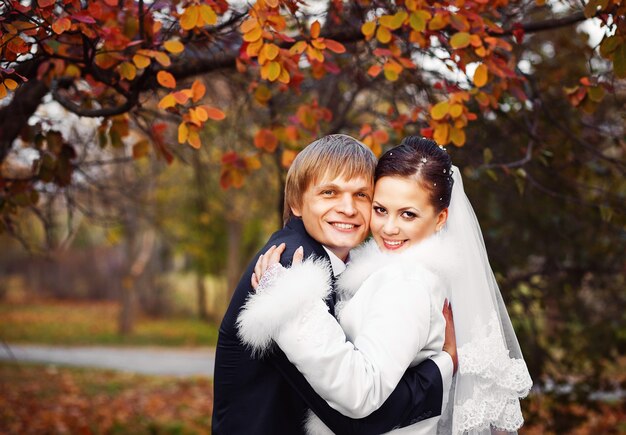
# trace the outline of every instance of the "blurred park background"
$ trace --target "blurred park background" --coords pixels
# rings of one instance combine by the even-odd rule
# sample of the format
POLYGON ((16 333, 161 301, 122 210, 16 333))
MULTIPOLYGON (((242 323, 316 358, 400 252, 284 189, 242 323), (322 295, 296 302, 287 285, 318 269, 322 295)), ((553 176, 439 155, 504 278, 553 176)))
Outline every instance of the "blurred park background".
MULTIPOLYGON (((536 386, 523 404, 526 422, 520 433, 626 433, 626 103, 626 8, 620 0, 344 1, 149 1, 0 1, 0 339, 5 348, 18 345, 207 348, 215 346, 219 323, 244 266, 269 235, 281 226, 283 180, 288 166, 300 149, 321 135, 340 132, 358 137, 378 154, 411 133, 436 138, 462 170, 466 190, 481 223, 489 255, 536 386)), ((0 433, 209 433, 212 398, 211 378, 148 376, 95 369, 0 361, 0 433)))

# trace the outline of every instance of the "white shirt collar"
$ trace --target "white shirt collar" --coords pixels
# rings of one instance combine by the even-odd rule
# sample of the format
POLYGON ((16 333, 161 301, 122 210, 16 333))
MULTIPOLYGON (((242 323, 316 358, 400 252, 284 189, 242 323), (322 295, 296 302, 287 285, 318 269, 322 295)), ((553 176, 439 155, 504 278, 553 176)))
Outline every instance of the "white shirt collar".
POLYGON ((328 253, 330 260, 333 273, 333 276, 336 277, 340 275, 346 268, 346 263, 345 263, 329 249, 325 246, 323 246, 324 250, 328 253))

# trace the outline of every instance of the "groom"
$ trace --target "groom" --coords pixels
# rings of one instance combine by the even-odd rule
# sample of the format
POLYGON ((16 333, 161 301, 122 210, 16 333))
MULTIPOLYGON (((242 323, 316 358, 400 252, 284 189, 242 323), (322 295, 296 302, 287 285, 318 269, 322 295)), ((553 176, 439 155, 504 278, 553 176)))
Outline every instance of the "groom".
MULTIPOLYGON (((364 419, 354 420, 341 415, 316 394, 304 378, 277 347, 262 357, 255 356, 241 343, 236 326, 236 321, 242 306, 251 290, 251 277, 259 254, 266 252, 270 246, 285 243, 287 247, 281 258, 283 265, 288 266, 297 247, 304 246, 304 258, 312 256, 323 258, 330 262, 334 277, 342 272, 350 250, 360 244, 368 234, 376 159, 372 152, 357 140, 345 135, 330 135, 313 142, 298 155, 288 172, 285 189, 285 227, 272 235, 267 243, 250 263, 239 282, 219 330, 214 377, 214 402, 212 430, 215 435, 260 434, 302 434, 306 410, 310 409, 335 433, 379 434, 441 414, 443 399, 449 389, 453 372, 452 357, 445 351, 407 371, 394 391, 381 408, 364 419)), ((334 315, 334 298, 328 300, 329 309, 334 315)))

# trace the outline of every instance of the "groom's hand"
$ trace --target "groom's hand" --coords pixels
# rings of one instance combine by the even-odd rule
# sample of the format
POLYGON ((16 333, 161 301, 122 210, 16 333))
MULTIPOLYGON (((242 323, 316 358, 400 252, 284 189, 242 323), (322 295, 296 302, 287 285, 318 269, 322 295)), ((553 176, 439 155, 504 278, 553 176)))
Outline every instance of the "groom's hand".
POLYGON ((452 358, 453 364, 453 374, 455 374, 458 368, 458 360, 457 349, 453 316, 452 308, 447 299, 444 301, 443 314, 446 321, 445 338, 443 347, 443 351, 449 353, 452 358))

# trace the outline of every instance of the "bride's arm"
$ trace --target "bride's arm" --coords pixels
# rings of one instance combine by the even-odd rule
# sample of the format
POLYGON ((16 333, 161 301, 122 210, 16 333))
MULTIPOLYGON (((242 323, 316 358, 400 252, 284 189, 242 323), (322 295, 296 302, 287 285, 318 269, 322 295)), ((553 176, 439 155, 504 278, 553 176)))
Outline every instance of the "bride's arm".
POLYGON ((286 271, 275 284, 250 298, 239 317, 240 335, 245 342, 259 350, 255 343, 270 343, 272 338, 322 398, 342 414, 354 418, 365 417, 380 407, 392 392, 418 351, 423 347, 427 339, 431 320, 429 285, 434 285, 434 275, 424 274, 423 280, 407 282, 395 276, 379 276, 382 288, 373 289, 365 317, 365 325, 352 343, 347 341, 342 328, 330 313, 317 287, 329 272, 318 265, 306 262, 286 271), (267 328, 267 320, 278 327, 267 328), (270 334, 260 341, 258 335, 270 334), (267 309, 259 309, 261 302, 267 309), (271 316, 262 314, 269 312, 271 306, 271 316))

